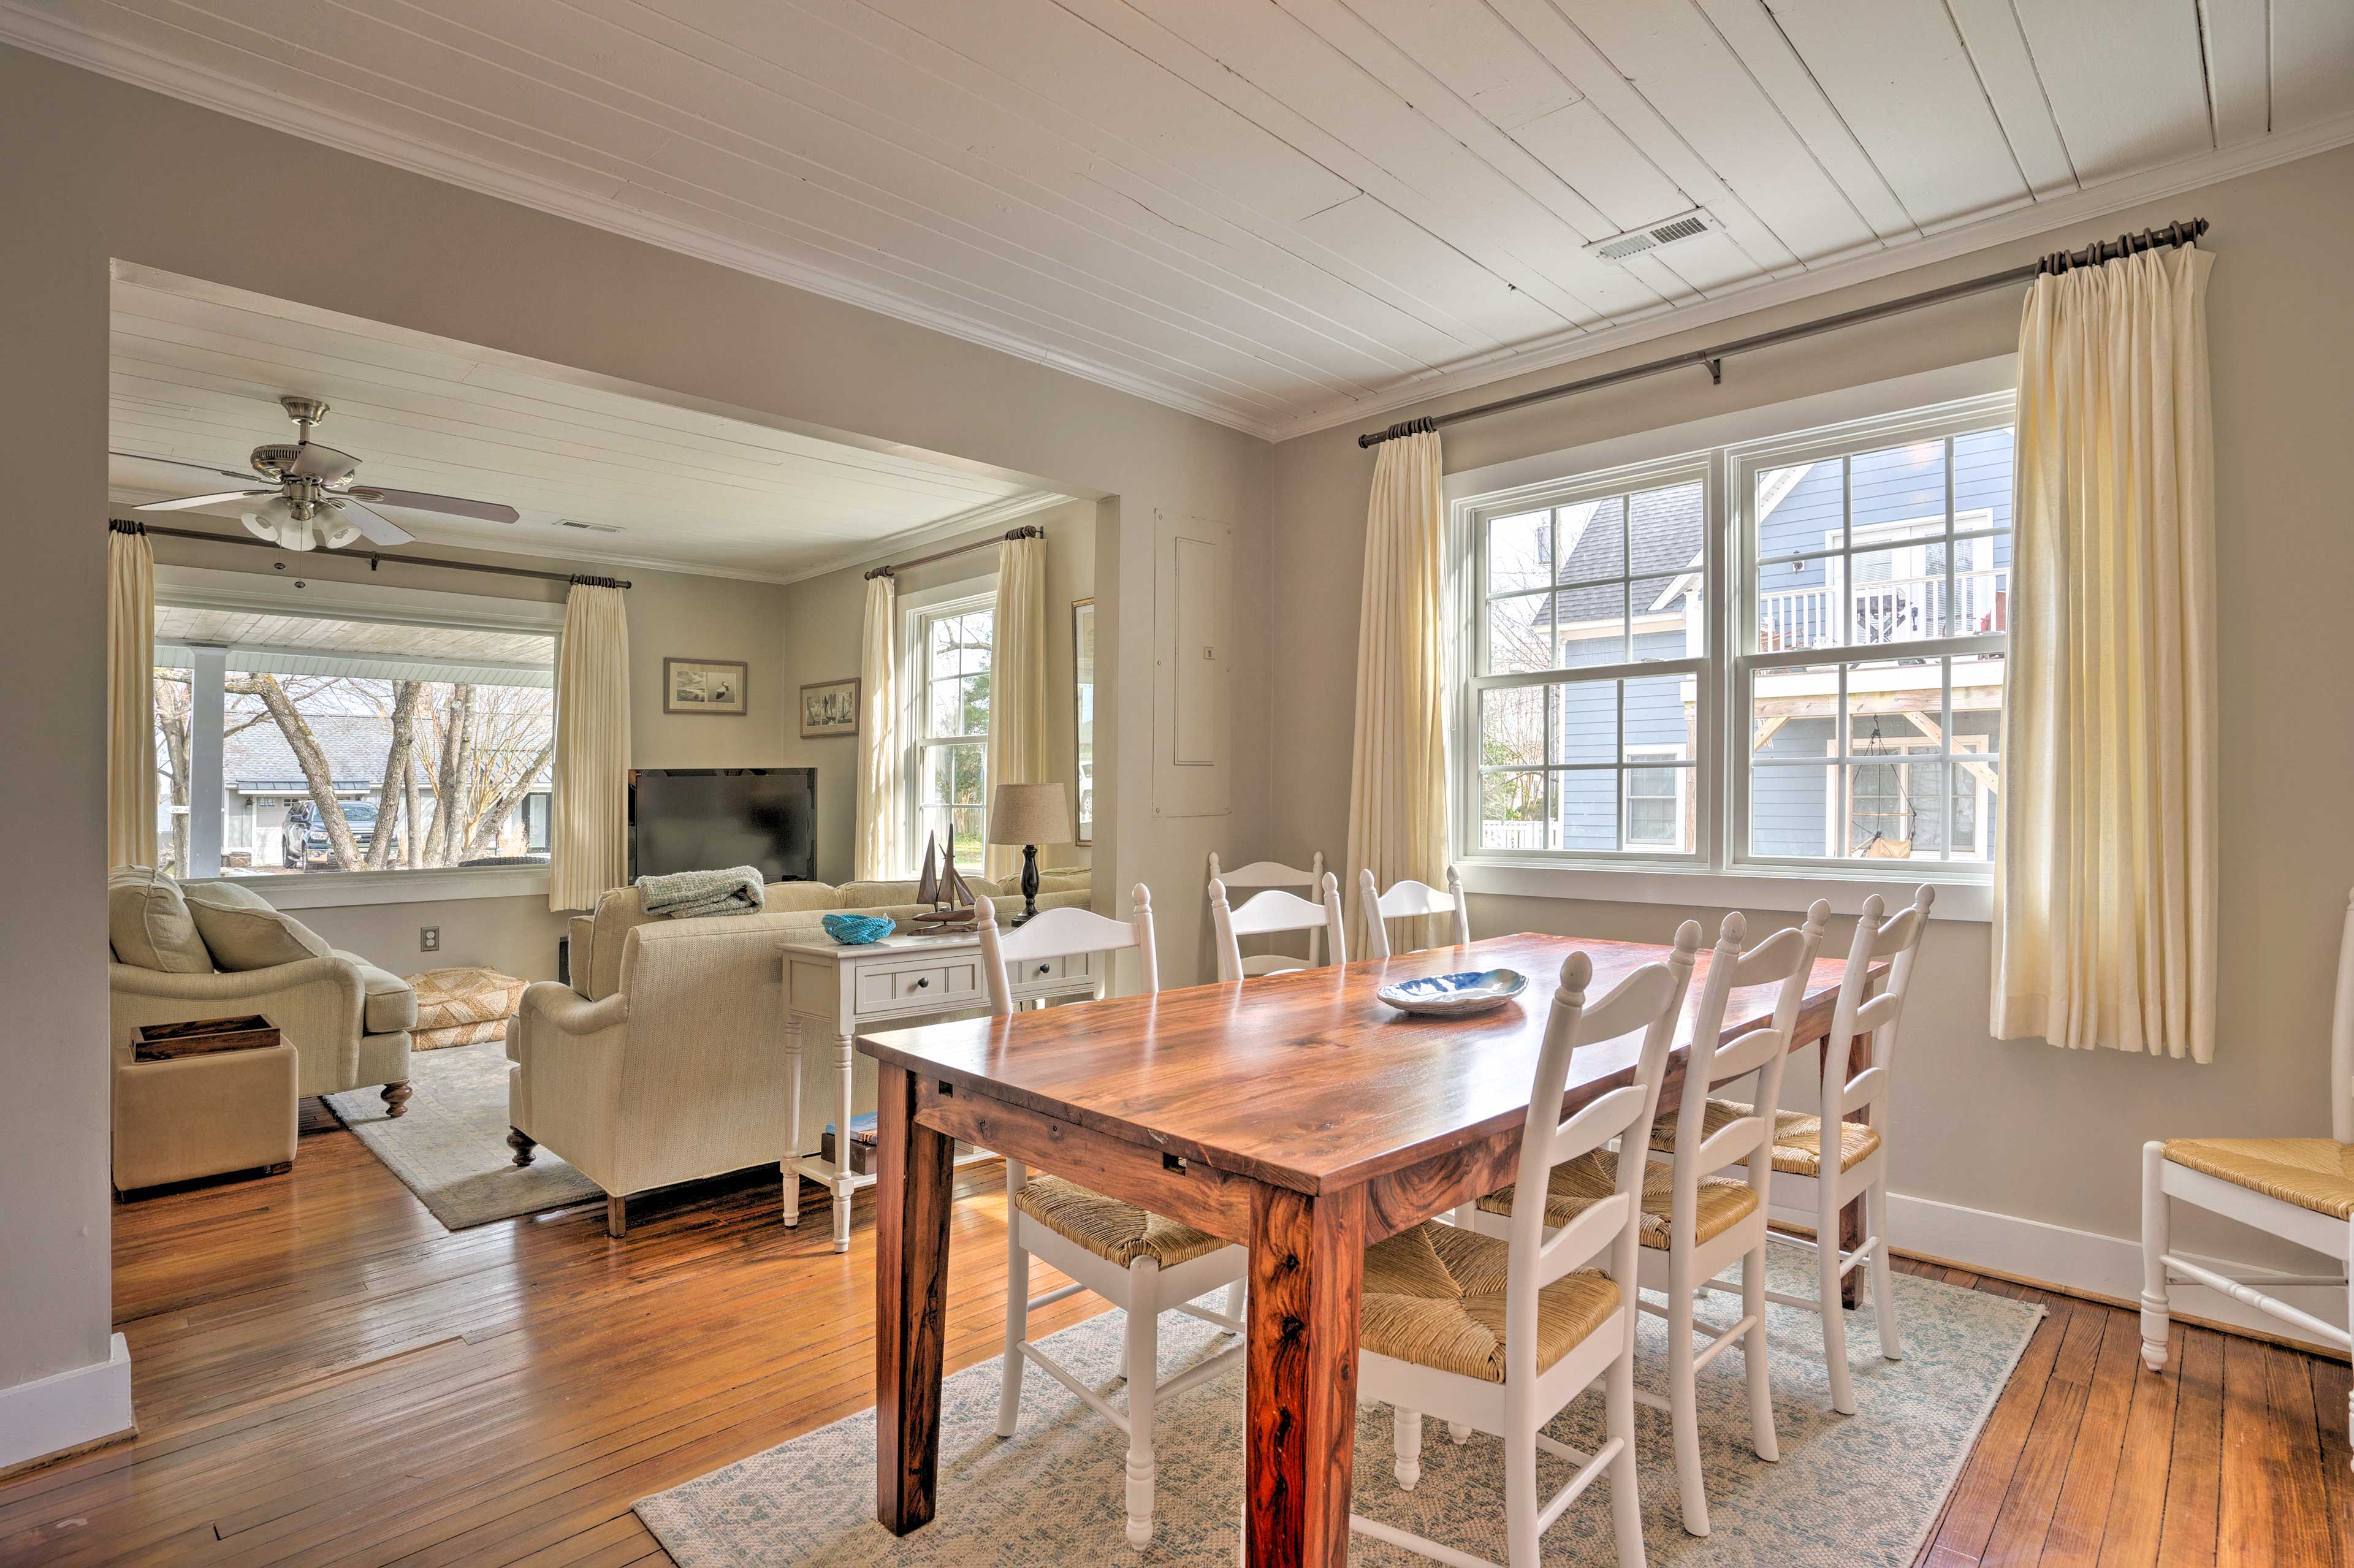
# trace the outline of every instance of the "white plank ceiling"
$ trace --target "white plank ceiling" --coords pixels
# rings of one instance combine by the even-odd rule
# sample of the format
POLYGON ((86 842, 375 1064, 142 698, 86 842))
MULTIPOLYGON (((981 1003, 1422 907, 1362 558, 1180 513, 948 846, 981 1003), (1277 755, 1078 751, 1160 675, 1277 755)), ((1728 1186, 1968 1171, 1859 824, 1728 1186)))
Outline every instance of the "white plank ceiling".
MULTIPOLYGON (((253 447, 295 439, 278 397, 292 394, 327 400, 331 411, 313 439, 361 459, 358 482, 507 503, 522 514, 513 525, 385 505, 380 510, 423 540, 520 553, 780 579, 1042 507, 1060 498, 1016 478, 884 447, 864 447, 775 429, 524 359, 119 263, 111 292, 110 448, 141 456, 110 458, 110 495, 128 504, 235 488, 198 468, 242 470, 253 447)), ((234 517, 235 503, 205 510, 234 517)))
POLYGON ((359 151, 983 341, 1268 436, 1295 433, 2013 236, 2103 214, 2354 139, 2354 4, 2342 0, 0 0, 0 37, 359 151), (1615 266, 1585 247, 1700 206, 1723 224, 1705 238, 1615 266))

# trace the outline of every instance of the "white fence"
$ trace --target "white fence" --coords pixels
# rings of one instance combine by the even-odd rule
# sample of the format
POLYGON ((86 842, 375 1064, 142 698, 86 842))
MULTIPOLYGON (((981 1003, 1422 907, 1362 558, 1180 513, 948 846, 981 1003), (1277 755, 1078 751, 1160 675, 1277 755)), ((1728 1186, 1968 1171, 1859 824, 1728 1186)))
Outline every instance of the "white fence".
POLYGON ((1758 649, 1767 652, 1819 647, 1868 645, 1952 635, 1972 635, 2007 630, 2007 573, 1990 570, 1956 574, 1953 583, 1956 614, 1949 623, 1946 615, 1946 579, 1941 576, 1855 583, 1852 587, 1824 586, 1760 594, 1758 649), (1842 636, 1842 600, 1849 620, 1842 636))

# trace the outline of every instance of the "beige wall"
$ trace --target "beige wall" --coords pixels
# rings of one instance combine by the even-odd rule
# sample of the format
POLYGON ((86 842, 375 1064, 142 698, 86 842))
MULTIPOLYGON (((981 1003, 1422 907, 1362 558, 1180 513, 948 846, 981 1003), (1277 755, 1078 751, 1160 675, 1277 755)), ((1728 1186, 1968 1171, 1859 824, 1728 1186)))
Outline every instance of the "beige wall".
MULTIPOLYGON (((0 974, 10 1001, 0 1034, 10 1082, 0 1118, 0 1389, 105 1358, 109 1325, 102 798, 103 579, 109 258, 115 258, 809 423, 1049 479, 1067 493, 1120 497, 1097 529, 1097 594, 1108 638, 1150 625, 1150 550, 1123 546, 1161 507, 1237 525, 1237 620, 1256 626, 1266 446, 1235 432, 982 347, 313 144, 0 47, 0 180, 16 223, 0 257, 1 496, 10 571, 0 578, 0 735, 7 736, 0 811, 21 826, 15 874, 41 897, 11 903, 0 974), (297 245, 250 214, 259 180, 275 209, 317 215, 297 245)), ((1194 884, 1206 849, 1235 835, 1230 819, 1198 820, 1148 834, 1150 768, 1142 727, 1113 726, 1101 789, 1108 827, 1098 877, 1194 884)), ((736 744, 684 720, 654 725, 648 760, 712 760, 736 744)), ((1163 927, 1164 969, 1194 973, 1199 934, 1173 921, 1163 927)), ((1236 800, 1264 799, 1266 753, 1240 760, 1236 800)), ((753 741, 781 739, 780 710, 741 724, 753 741)), ((1237 732, 1257 733, 1265 716, 1247 689, 1235 713, 1237 732)), ((774 630, 741 641, 748 660, 778 646, 774 630)), ((1124 679, 1149 643, 1119 652, 1124 679)), ((703 635, 688 652, 721 652, 703 635)))
MULTIPOLYGON (((1893 1114, 1904 1129, 1893 1175, 1900 1192, 2116 1235, 2137 1234, 2137 1145, 2170 1132, 2326 1134, 2327 1021, 2337 927, 2354 873, 2354 816, 2339 808, 2354 763, 2354 706, 2341 677, 2345 597, 2354 571, 2344 445, 2354 417, 2354 313, 2345 306, 2349 256, 2354 256, 2354 151, 2338 151, 2100 220, 2106 234, 2199 214, 2212 219, 2211 355, 2216 439, 2223 876, 2220 1040, 2212 1066, 1992 1041, 1987 1033, 1988 927, 1954 923, 1932 930, 1920 999, 1912 1008, 1893 1114)), ((1354 425, 1278 445, 1272 481, 1272 577, 1284 586, 1278 631, 1267 853, 1344 842, 1362 534, 1373 455, 1356 447, 1354 425)), ((2014 348, 2020 294, 2009 290, 1729 361, 1720 387, 1696 369, 1446 430, 1446 468, 1455 471, 2001 354, 2014 348)), ((1728 339, 1999 269, 2059 247, 2050 238, 2028 240, 1539 376, 1363 421, 1375 427, 1728 339)), ((1481 897, 1473 902, 1474 928, 1665 938, 1689 909, 1481 897)))
MULTIPOLYGON (((1094 593, 1097 503, 1076 500, 1019 520, 1046 529, 1048 740, 1056 779, 1074 785, 1076 767, 1070 604, 1094 593)), ((794 583, 783 590, 781 658, 790 705, 801 685, 856 677, 861 668, 867 563, 794 583)), ((853 877, 856 780, 860 741, 854 738, 801 739, 790 711, 783 751, 786 765, 817 768, 819 880, 840 884, 853 877)), ((987 577, 996 570, 994 549, 984 549, 897 573, 898 591, 906 596, 987 577)), ((908 559, 977 542, 1002 538, 1004 524, 900 552, 908 559)), ((1041 850, 1041 865, 1086 865, 1091 852, 1076 845, 1041 850)))

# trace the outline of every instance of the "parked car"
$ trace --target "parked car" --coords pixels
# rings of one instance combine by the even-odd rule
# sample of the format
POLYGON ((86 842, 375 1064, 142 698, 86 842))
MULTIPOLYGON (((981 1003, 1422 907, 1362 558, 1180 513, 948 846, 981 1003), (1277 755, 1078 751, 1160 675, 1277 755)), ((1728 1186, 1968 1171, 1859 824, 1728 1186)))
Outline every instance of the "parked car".
MULTIPOLYGON (((332 842, 316 802, 300 799, 290 805, 282 828, 282 863, 288 869, 309 870, 315 861, 333 864, 332 842)), ((342 801, 341 810, 360 852, 365 853, 372 843, 377 815, 376 805, 363 801, 342 801)))

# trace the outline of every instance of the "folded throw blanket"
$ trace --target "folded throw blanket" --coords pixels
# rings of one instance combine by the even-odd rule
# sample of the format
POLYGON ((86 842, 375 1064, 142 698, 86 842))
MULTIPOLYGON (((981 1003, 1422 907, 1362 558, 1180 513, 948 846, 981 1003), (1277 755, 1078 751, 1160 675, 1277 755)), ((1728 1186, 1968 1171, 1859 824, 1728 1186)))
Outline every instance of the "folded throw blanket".
POLYGON ((675 918, 748 914, 759 911, 764 906, 764 877, 758 868, 747 865, 723 870, 695 871, 662 875, 646 875, 636 879, 646 915, 675 918))

